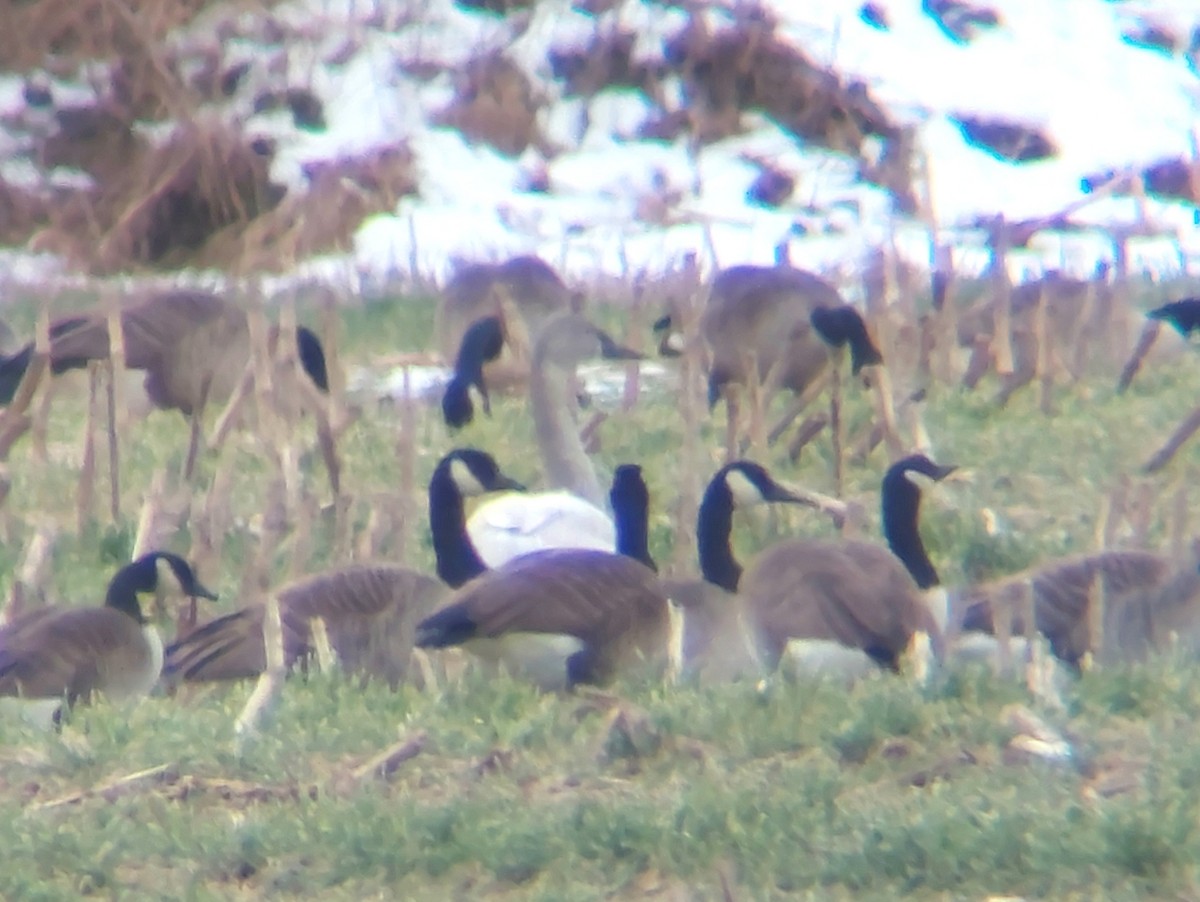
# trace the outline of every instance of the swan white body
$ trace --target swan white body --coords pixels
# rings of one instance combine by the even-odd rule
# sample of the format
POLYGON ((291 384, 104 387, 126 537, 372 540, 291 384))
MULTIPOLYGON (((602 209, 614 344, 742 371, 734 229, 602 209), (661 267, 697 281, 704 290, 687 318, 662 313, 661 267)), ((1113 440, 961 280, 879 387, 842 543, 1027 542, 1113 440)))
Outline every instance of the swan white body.
POLYGON ((614 521, 605 511, 567 490, 538 493, 507 493, 488 500, 477 508, 467 521, 468 535, 479 556, 489 568, 497 568, 514 558, 534 551, 553 548, 579 548, 613 552, 616 547, 616 531, 614 521))

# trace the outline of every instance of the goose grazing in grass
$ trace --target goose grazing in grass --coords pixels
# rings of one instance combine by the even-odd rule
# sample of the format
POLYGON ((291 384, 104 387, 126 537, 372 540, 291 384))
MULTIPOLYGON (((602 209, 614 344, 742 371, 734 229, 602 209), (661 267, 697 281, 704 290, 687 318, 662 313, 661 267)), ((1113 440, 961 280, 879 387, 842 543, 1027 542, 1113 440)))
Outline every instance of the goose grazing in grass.
POLYGON ((99 693, 114 701, 144 697, 157 682, 163 661, 163 644, 157 629, 144 615, 138 596, 147 592, 161 596, 172 588, 190 597, 218 598, 201 584, 185 559, 168 552, 154 551, 121 568, 110 580, 104 606, 91 608, 51 607, 33 610, 0 629, 0 695, 5 701, 4 707, 39 725, 48 726, 56 719, 62 703, 86 702, 99 693))
MULTIPOLYGON (((155 293, 120 309, 126 368, 145 371, 144 388, 151 403, 159 409, 180 411, 191 423, 192 433, 188 455, 189 473, 197 451, 202 413, 208 403, 220 403, 231 396, 241 379, 251 356, 250 333, 247 314, 241 307, 217 295, 201 291, 181 289, 155 293)), ((58 319, 50 325, 50 370, 56 374, 88 366, 88 362, 108 359, 110 354, 107 310, 96 310, 58 319)), ((297 357, 306 375, 321 392, 328 392, 328 376, 323 346, 314 332, 302 326, 297 328, 297 357)), ((31 342, 11 356, 0 359, 0 404, 10 404, 32 358, 35 346, 31 342)), ((270 336, 272 344, 279 339, 275 329, 270 336)))
POLYGON ((622 672, 644 666, 655 668, 666 662, 671 647, 672 618, 668 599, 651 566, 645 545, 648 493, 638 468, 629 466, 617 469, 611 493, 622 553, 585 549, 549 549, 522 555, 464 585, 443 607, 417 626, 417 647, 438 649, 459 646, 488 661, 502 663, 513 673, 524 676, 548 691, 570 688, 579 683, 605 684, 622 672))
POLYGON ((474 406, 471 396, 472 388, 479 393, 484 413, 491 416, 490 399, 484 373, 485 364, 498 358, 504 345, 503 325, 499 316, 489 316, 480 319, 471 324, 464 333, 455 360, 454 373, 445 390, 442 403, 444 421, 452 429, 459 429, 470 423, 474 416, 474 406))
POLYGON ((767 666, 775 669, 786 651, 802 669, 833 670, 867 659, 888 670, 898 670, 900 659, 918 635, 924 634, 940 658, 944 611, 934 612, 923 593, 939 586, 939 577, 927 554, 917 527, 921 492, 913 477, 939 481, 955 470, 918 454, 899 460, 888 469, 882 482, 882 521, 888 548, 864 541, 800 539, 781 542, 761 553, 739 584, 767 666), (846 658, 844 648, 854 653, 846 658))
POLYGON ((539 449, 548 481, 557 491, 499 496, 482 504, 472 515, 467 524, 472 543, 488 567, 496 567, 521 554, 545 548, 590 548, 612 552, 617 539, 612 517, 602 508, 605 502, 598 477, 580 438, 571 383, 577 365, 591 358, 640 359, 640 354, 624 348, 580 314, 562 313, 548 320, 535 340, 530 383, 530 404, 539 449))
POLYGON ((824 509, 831 501, 779 483, 760 464, 740 459, 724 466, 710 479, 699 508, 696 533, 702 579, 667 579, 663 582, 673 602, 682 609, 684 619, 681 654, 683 674, 705 681, 720 681, 759 673, 761 668, 753 637, 748 628, 744 608, 737 594, 742 572, 730 546, 734 511, 769 503, 797 503, 824 509))
MULTIPOLYGON (((406 677, 410 662, 415 622, 427 615, 445 594, 446 586, 456 588, 484 571, 485 566, 471 546, 465 529, 464 498, 496 491, 519 490, 522 486, 502 473, 492 456, 474 449, 455 449, 440 460, 429 482, 429 515, 439 579, 404 566, 381 563, 350 564, 303 578, 277 590, 284 642, 284 663, 289 669, 306 662, 315 651, 311 623, 319 617, 327 632, 330 645, 344 671, 384 679, 394 687, 406 677)), ((255 604, 223 616, 199 627, 167 648, 163 673, 167 682, 195 682, 246 679, 262 674, 267 664, 263 638, 264 604, 255 604)))
MULTIPOLYGON (((1008 588, 1027 582, 1033 593, 1035 630, 1045 636, 1056 658, 1077 669, 1089 653, 1106 663, 1133 662, 1176 648, 1191 656, 1200 651, 1200 549, 1195 547, 1180 562, 1145 550, 1116 550, 1070 557, 1045 564, 1027 571, 966 590, 962 628, 968 637, 974 630, 992 637, 995 633, 995 621, 1008 588), (1092 599, 1102 590, 1104 599, 1103 646, 1093 647, 1090 612, 1092 599)), ((1014 610, 1011 622, 1011 636, 1025 636, 1026 625, 1020 610, 1014 610)))
POLYGON ((834 286, 812 273, 785 266, 763 267, 746 265, 727 268, 714 277, 708 302, 703 311, 699 328, 712 353, 707 389, 710 407, 725 395, 729 421, 726 447, 733 449, 738 406, 725 391, 729 386, 746 386, 749 382, 751 360, 757 364, 757 382, 764 387, 764 402, 768 403, 776 390, 785 389, 797 396, 790 412, 771 432, 774 441, 820 389, 830 361, 829 346, 850 345, 854 372, 865 366, 882 362, 882 355, 872 343, 859 313, 846 304, 834 286))
POLYGON ((485 360, 484 373, 487 383, 493 390, 524 384, 528 376, 527 344, 530 336, 535 336, 547 318, 572 308, 573 299, 570 291, 553 268, 535 256, 519 256, 497 263, 469 263, 458 267, 442 291, 436 313, 435 332, 438 347, 445 360, 454 359, 467 332, 473 324, 486 317, 500 317, 503 321, 512 357, 485 360))

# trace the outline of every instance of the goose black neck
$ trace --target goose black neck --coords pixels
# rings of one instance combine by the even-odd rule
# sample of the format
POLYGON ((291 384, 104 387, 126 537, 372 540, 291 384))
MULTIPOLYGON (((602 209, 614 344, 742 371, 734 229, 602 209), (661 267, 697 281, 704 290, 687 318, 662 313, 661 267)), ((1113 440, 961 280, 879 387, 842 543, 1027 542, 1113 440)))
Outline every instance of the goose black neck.
POLYGON ((29 344, 12 355, 5 357, 0 357, 0 405, 6 405, 11 403, 24 376, 30 364, 34 350, 33 344, 29 344))
POLYGON ((456 375, 467 383, 483 388, 483 367, 485 363, 495 360, 502 352, 504 336, 500 317, 491 316, 479 319, 472 323, 464 333, 457 353, 454 368, 456 375))
POLYGON ((646 499, 614 499, 614 515, 616 530, 616 549, 619 554, 629 557, 644 564, 657 572, 657 566, 650 554, 648 543, 648 503, 646 499))
POLYGON ((731 492, 722 480, 715 480, 707 489, 700 505, 697 524, 697 538, 700 568, 704 579, 732 593, 736 594, 743 569, 734 558, 730 542, 732 530, 733 500, 731 492))
POLYGON ((940 584, 940 578, 928 556, 919 532, 919 512, 921 497, 920 489, 910 481, 902 470, 887 473, 882 488, 882 518, 884 534, 890 549, 903 564, 921 589, 928 589, 940 584))
POLYGON ((443 462, 435 471, 429 486, 429 518, 438 575, 451 588, 458 588, 487 569, 471 542, 466 528, 464 500, 450 473, 449 465, 443 462))
POLYGON ((110 581, 106 595, 105 606, 115 609, 129 616, 139 623, 146 623, 138 598, 138 593, 154 591, 157 582, 156 559, 152 556, 147 556, 120 569, 110 581))

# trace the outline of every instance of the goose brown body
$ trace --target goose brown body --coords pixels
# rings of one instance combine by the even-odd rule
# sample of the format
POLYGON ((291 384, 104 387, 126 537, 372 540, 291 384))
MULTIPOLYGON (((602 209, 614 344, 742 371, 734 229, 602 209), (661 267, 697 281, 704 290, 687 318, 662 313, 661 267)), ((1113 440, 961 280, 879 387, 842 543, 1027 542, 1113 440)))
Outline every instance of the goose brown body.
MULTIPOLYGON (((994 634, 999 601, 1012 585, 1029 581, 1033 593, 1035 629, 1046 637, 1054 654, 1065 662, 1076 666, 1091 648, 1090 601, 1094 585, 1103 588, 1106 600, 1105 633, 1108 657, 1124 657, 1123 647, 1144 649, 1157 644, 1157 637, 1180 627, 1195 631, 1196 613, 1188 606, 1180 610, 1179 599, 1197 598, 1200 581, 1194 562, 1179 568, 1166 557, 1148 551, 1124 550, 1069 557, 1004 579, 970 588, 965 595, 964 630, 994 634)), ((1011 634, 1024 635, 1027 629, 1021 610, 1012 611, 1011 634)))
MULTIPOLYGON (((277 593, 283 636, 285 666, 290 669, 307 661, 315 652, 311 623, 320 618, 340 666, 348 672, 370 674, 396 686, 408 676, 415 624, 435 607, 448 590, 439 580, 406 567, 382 563, 349 565, 303 578, 281 588, 277 593)), ((266 670, 266 656, 263 632, 265 605, 253 605, 203 625, 167 649, 164 676, 189 681, 221 681, 253 678, 266 670)))
POLYGON ((713 280, 710 298, 701 317, 701 331, 711 350, 710 394, 727 384, 745 385, 749 373, 747 365, 751 352, 757 364, 757 378, 762 385, 777 364, 784 368, 778 375, 778 386, 796 392, 802 392, 824 371, 829 359, 828 350, 811 326, 811 315, 818 307, 843 305, 844 301, 833 286, 813 274, 788 267, 735 266, 722 271, 713 280))
MULTIPOLYGON (((312 623, 320 618, 331 646, 344 670, 382 678, 394 687, 408 675, 416 623, 433 609, 451 586, 460 586, 486 569, 467 536, 464 520, 464 497, 522 487, 501 472, 492 456, 473 448, 456 448, 442 457, 430 478, 428 495, 430 527, 440 580, 403 566, 384 563, 346 565, 293 582, 276 592, 283 635, 285 667, 292 668, 315 652, 312 623)), ((206 681, 252 678, 267 668, 263 631, 265 604, 256 604, 220 617, 180 638, 167 649, 164 674, 168 680, 206 681)))
MULTIPOLYGON (((520 324, 506 323, 507 330, 518 327, 525 331, 527 339, 535 336, 546 318, 571 306, 571 295, 561 278, 548 264, 535 256, 519 256, 499 263, 472 263, 460 267, 448 281, 441 295, 435 323, 436 341, 445 360, 454 360, 463 337, 472 324, 485 317, 501 315, 500 293, 505 294, 520 318, 520 324)), ((483 368, 484 379, 491 390, 522 383, 528 378, 528 362, 519 365, 509 357, 487 361, 483 368)))
POLYGON ((883 477, 881 492, 883 528, 888 548, 868 542, 798 539, 781 542, 760 554, 741 580, 739 592, 744 598, 767 666, 775 667, 791 641, 829 643, 863 653, 882 668, 898 670, 900 659, 918 635, 928 636, 932 652, 940 660, 943 652, 942 623, 936 618, 925 593, 939 586, 939 578, 926 553, 918 528, 921 495, 914 476, 940 481, 955 468, 940 466, 919 453, 893 463, 883 477))
POLYGON ((778 663, 790 639, 828 641, 861 650, 881 665, 893 670, 916 632, 923 632, 940 642, 940 629, 911 575, 886 548, 863 542, 806 540, 782 542, 762 553, 742 580, 742 591, 759 633, 760 648, 769 662, 778 663))
POLYGON ((103 608, 74 608, 54 606, 30 612, 0 629, 0 696, 23 707, 17 709, 27 716, 31 713, 39 720, 53 716, 61 702, 89 701, 97 692, 115 700, 140 697, 148 693, 158 680, 163 660, 163 647, 157 629, 144 618, 138 597, 139 593, 162 593, 171 583, 186 596, 216 599, 216 595, 200 584, 187 561, 169 552, 154 551, 121 568, 110 581, 103 608))
MULTIPOLYGON (((202 409, 206 403, 223 401, 232 394, 251 356, 247 313, 229 300, 208 292, 180 289, 155 293, 123 307, 120 312, 126 367, 145 372, 144 388, 151 402, 162 409, 177 409, 187 417, 202 409)), ((106 359, 110 353, 107 312, 103 310, 62 318, 51 325, 50 361, 52 372, 59 373, 86 366, 89 361, 106 359)), ((315 335, 302 329, 298 336, 300 361, 319 389, 327 390, 324 356, 315 335)), ((0 396, 11 397, 29 360, 31 345, 0 364, 0 396)), ((277 341, 277 332, 272 330, 271 341, 277 341)))
POLYGON ((514 645, 527 636, 565 639, 573 647, 559 681, 552 678, 537 679, 546 688, 559 688, 581 682, 605 684, 619 671, 643 662, 665 664, 671 630, 668 598, 653 569, 626 556, 588 549, 549 549, 526 554, 483 574, 459 590, 442 608, 418 628, 417 646, 434 648, 461 644, 485 658, 505 657, 505 644, 514 645))
POLYGON ((28 621, 18 620, 0 633, 0 696, 12 696, 30 699, 66 699, 69 704, 90 700, 98 690, 114 699, 143 696, 154 686, 162 659, 162 646, 147 640, 143 626, 127 615, 111 608, 68 608, 54 607, 38 612, 28 621))

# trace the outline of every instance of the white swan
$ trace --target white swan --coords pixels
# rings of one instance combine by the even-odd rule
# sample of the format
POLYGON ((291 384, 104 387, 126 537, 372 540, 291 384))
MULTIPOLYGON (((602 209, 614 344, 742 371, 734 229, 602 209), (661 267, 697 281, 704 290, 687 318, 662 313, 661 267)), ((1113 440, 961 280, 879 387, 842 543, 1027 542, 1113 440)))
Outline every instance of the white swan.
POLYGON ((617 545, 614 521, 604 506, 606 497, 580 439, 573 406, 572 377, 578 364, 590 358, 637 359, 641 356, 622 347, 580 314, 560 313, 547 320, 533 344, 530 384, 530 404, 545 472, 555 490, 541 493, 509 493, 494 497, 480 506, 469 518, 467 527, 473 546, 490 569, 520 555, 545 548, 580 548, 613 551, 617 545))

